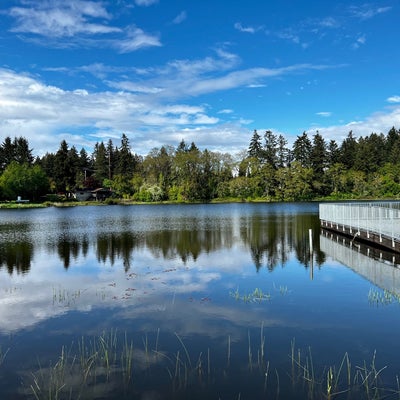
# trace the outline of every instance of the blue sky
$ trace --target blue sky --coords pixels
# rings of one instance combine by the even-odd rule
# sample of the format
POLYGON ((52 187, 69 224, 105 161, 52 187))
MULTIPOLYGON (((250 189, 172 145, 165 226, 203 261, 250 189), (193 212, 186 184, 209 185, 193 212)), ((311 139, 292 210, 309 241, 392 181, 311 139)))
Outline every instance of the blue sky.
POLYGON ((57 151, 63 139, 78 149, 84 147, 91 152, 96 142, 112 140, 118 146, 123 132, 128 136, 133 151, 144 156, 153 148, 165 145, 177 146, 183 138, 187 143, 195 142, 199 148, 235 154, 247 148, 254 129, 262 133, 268 129, 285 136, 290 143, 305 130, 312 136, 318 130, 326 140, 335 139, 340 143, 351 129, 357 138, 374 132, 386 134, 392 126, 400 129, 400 5, 398 0, 352 1, 304 0, 253 0, 243 1, 201 0, 111 0, 97 1, 75 0, 1 0, 0 8, 0 141, 7 136, 25 136, 36 155, 57 151))

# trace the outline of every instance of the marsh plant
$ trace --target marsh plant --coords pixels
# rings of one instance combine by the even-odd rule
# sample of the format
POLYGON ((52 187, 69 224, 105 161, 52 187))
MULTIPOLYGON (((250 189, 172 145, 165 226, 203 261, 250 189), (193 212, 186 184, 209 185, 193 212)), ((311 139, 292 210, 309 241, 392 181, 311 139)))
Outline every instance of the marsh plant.
POLYGON ((0 367, 1 367, 4 361, 9 350, 8 348, 5 352, 0 345, 0 347, 0 367))
POLYGON ((61 288, 62 287, 57 288, 53 287, 53 305, 60 305, 64 307, 68 307, 75 304, 77 300, 81 297, 82 291, 78 289, 78 290, 71 291, 61 288))
POLYGON ((386 367, 377 368, 375 352, 371 361, 353 365, 347 352, 340 360, 338 365, 325 366, 315 365, 311 348, 303 349, 297 348, 292 339, 287 369, 283 371, 282 366, 274 368, 272 362, 267 357, 268 352, 263 323, 257 335, 248 331, 247 350, 243 346, 243 341, 233 349, 231 335, 227 337, 226 363, 222 361, 217 349, 208 347, 199 352, 188 346, 185 339, 176 333, 173 337, 175 344, 175 351, 163 350, 159 347, 160 334, 159 329, 155 334, 143 336, 141 345, 136 347, 126 334, 119 334, 114 330, 103 332, 100 336, 91 338, 83 337, 68 348, 63 346, 57 361, 46 366, 39 365, 38 370, 30 374, 30 381, 27 390, 32 398, 39 400, 118 398, 137 398, 138 394, 151 390, 154 394, 158 391, 166 398, 176 399, 213 397, 224 388, 235 388, 231 398, 244 398, 244 393, 253 398, 262 398, 329 399, 368 399, 400 398, 400 387, 397 377, 394 387, 384 387, 382 375, 386 367), (247 354, 247 367, 236 359, 233 363, 232 354, 247 354))
POLYGON ((359 365, 352 365, 348 353, 345 353, 338 366, 334 365, 317 369, 314 365, 311 348, 306 350, 296 349, 294 339, 291 344, 291 380, 293 387, 298 389, 299 385, 306 394, 308 399, 318 399, 325 398, 329 400, 338 398, 375 400, 379 399, 394 398, 400 398, 400 389, 398 377, 396 377, 396 386, 392 388, 385 387, 383 383, 382 373, 387 367, 378 368, 376 362, 376 352, 374 352, 370 363, 364 361, 359 365))
POLYGON ((396 293, 391 292, 388 290, 384 289, 383 291, 372 288, 369 291, 368 296, 368 300, 370 304, 378 306, 381 305, 388 305, 394 303, 400 303, 400 295, 396 293))
MULTIPOLYGON (((269 301, 273 298, 270 291, 265 292, 260 288, 256 287, 253 291, 240 293, 239 288, 229 293, 231 297, 238 301, 242 301, 246 303, 269 301)), ((279 292, 283 296, 289 293, 287 286, 281 286, 277 287, 274 283, 273 288, 273 292, 279 292)))

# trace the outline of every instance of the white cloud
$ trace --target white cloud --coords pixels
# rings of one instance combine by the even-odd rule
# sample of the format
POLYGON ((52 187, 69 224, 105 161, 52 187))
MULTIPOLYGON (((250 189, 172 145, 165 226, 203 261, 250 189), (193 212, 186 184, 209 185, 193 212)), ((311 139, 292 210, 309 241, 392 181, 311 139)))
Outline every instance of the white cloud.
POLYGON ((352 6, 350 7, 350 11, 351 15, 359 19, 364 20, 370 19, 376 16, 387 12, 391 10, 393 8, 389 7, 375 7, 369 4, 363 4, 359 6, 352 6))
POLYGON ((316 24, 321 27, 326 28, 336 28, 340 27, 341 24, 340 23, 337 19, 337 18, 330 17, 326 17, 319 20, 315 21, 316 24))
MULTIPOLYGON (((223 69, 216 74, 212 74, 206 75, 205 72, 215 72, 218 65, 222 65, 222 68, 226 69, 226 65, 220 60, 214 60, 208 59, 207 62, 184 63, 178 62, 169 66, 175 69, 174 73, 170 70, 169 75, 176 76, 176 80, 171 78, 163 81, 164 87, 162 94, 164 96, 197 96, 209 93, 243 87, 257 87, 264 86, 265 79, 277 77, 299 72, 310 70, 327 68, 327 66, 314 66, 310 64, 302 64, 279 68, 252 68, 224 73, 223 69)), ((163 87, 159 81, 157 87, 163 87)))
POLYGON ((352 47, 356 49, 358 49, 360 46, 365 44, 366 42, 366 37, 364 33, 363 35, 359 35, 356 40, 352 47))
POLYGON ((62 48, 69 47, 97 48, 102 47, 114 48, 121 53, 128 53, 145 47, 162 46, 158 35, 147 33, 135 26, 123 27, 112 26, 108 22, 114 18, 104 7, 102 2, 98 2, 82 0, 73 0, 67 1, 57 0, 51 1, 45 0, 41 2, 28 0, 23 3, 26 7, 14 7, 8 10, 8 14, 15 19, 15 25, 11 31, 27 34, 21 39, 41 46, 62 48))
POLYGON ((286 29, 288 30, 275 32, 275 34, 278 38, 290 41, 296 44, 300 44, 301 43, 298 34, 294 33, 291 29, 286 29))
POLYGON ((101 4, 96 2, 75 0, 66 2, 57 0, 52 2, 45 1, 41 2, 33 2, 29 1, 25 3, 28 7, 14 7, 9 10, 9 15, 15 18, 16 22, 16 26, 11 30, 15 32, 30 33, 48 37, 70 37, 79 34, 105 34, 109 33, 120 32, 120 28, 106 25, 108 24, 89 22, 93 19, 103 19, 110 20, 111 16, 101 4))
POLYGON ((390 103, 400 103, 400 96, 397 95, 389 97, 386 101, 390 103))
POLYGON ((161 88, 154 87, 143 85, 141 85, 135 82, 127 81, 121 81, 117 82, 107 81, 107 84, 111 87, 122 90, 131 92, 142 93, 154 94, 162 92, 164 90, 161 88))
POLYGON ((356 137, 368 135, 372 133, 381 133, 386 134, 393 126, 400 127, 400 106, 396 106, 396 107, 372 114, 363 120, 352 121, 338 125, 332 126, 315 126, 308 132, 315 132, 316 129, 327 138, 334 139, 339 143, 343 141, 351 130, 356 137))
POLYGON ((194 122, 195 124, 206 125, 210 125, 215 124, 219 122, 219 119, 214 117, 210 117, 204 114, 198 114, 195 119, 194 122))
POLYGON ((144 7, 150 6, 154 4, 157 4, 158 2, 158 0, 135 0, 135 4, 139 6, 146 6, 144 7))
POLYGON ((204 107, 181 104, 164 105, 147 93, 108 92, 93 92, 79 88, 69 91, 45 84, 30 76, 18 74, 9 70, 0 69, 0 131, 7 136, 21 135, 27 138, 36 155, 42 155, 48 151, 56 151, 62 139, 66 139, 78 148, 82 146, 93 150, 94 143, 104 137, 120 136, 124 132, 140 137, 140 143, 136 142, 135 152, 146 155, 149 150, 148 144, 155 139, 159 145, 167 144, 176 145, 176 143, 168 141, 168 130, 179 131, 188 126, 208 126, 218 124, 218 118, 206 114, 204 107))
POLYGON ((252 34, 256 32, 257 28, 251 27, 245 27, 239 22, 238 22, 234 24, 234 28, 240 31, 241 32, 252 33, 252 34))
POLYGON ((329 117, 333 114, 330 112, 317 112, 316 115, 323 117, 329 117))
POLYGON ((173 24, 179 24, 183 22, 185 19, 186 21, 187 15, 186 11, 183 11, 177 15, 173 20, 173 24))
POLYGON ((132 27, 129 31, 127 37, 123 39, 118 41, 114 41, 114 46, 118 49, 120 53, 127 53, 138 50, 140 48, 156 46, 158 47, 162 45, 158 37, 154 35, 147 34, 141 29, 136 27, 132 27))
POLYGON ((53 85, 49 85, 35 77, 17 73, 11 70, 0 69, 0 132, 5 135, 26 137, 33 148, 35 155, 43 155, 46 151, 56 152, 62 139, 79 148, 83 146, 91 152, 95 142, 121 136, 123 131, 131 138, 135 152, 145 155, 154 147, 165 145, 176 146, 182 138, 189 143, 193 141, 200 147, 233 154, 248 146, 250 120, 244 116, 237 115, 229 121, 227 117, 222 121, 216 116, 222 114, 229 115, 233 111, 228 109, 213 110, 208 104, 197 105, 193 103, 196 96, 262 84, 269 79, 281 78, 287 75, 331 68, 323 65, 302 64, 272 69, 264 68, 254 68, 235 70, 239 61, 237 55, 217 50, 217 56, 196 60, 176 60, 160 67, 143 70, 107 66, 100 63, 79 67, 70 73, 90 73, 102 78, 102 84, 108 84, 109 90, 94 90, 87 87, 77 87, 67 90, 53 85))

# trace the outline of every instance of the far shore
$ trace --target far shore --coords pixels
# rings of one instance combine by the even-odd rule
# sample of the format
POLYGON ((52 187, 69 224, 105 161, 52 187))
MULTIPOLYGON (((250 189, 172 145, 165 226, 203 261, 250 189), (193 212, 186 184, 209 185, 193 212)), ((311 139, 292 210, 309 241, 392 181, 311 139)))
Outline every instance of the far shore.
MULTIPOLYGON (((254 199, 232 198, 228 198, 224 199, 215 199, 209 202, 172 201, 148 202, 143 202, 126 199, 109 199, 105 201, 48 201, 39 203, 31 202, 22 202, 14 201, 0 202, 0 209, 28 209, 39 208, 58 207, 93 206, 118 205, 138 205, 185 204, 216 204, 239 203, 264 203, 285 202, 289 203, 291 201, 282 201, 271 199, 260 198, 254 199)), ((304 200, 300 200, 296 202, 334 202, 351 201, 355 202, 360 201, 399 201, 398 198, 346 198, 316 198, 318 199, 304 200)))

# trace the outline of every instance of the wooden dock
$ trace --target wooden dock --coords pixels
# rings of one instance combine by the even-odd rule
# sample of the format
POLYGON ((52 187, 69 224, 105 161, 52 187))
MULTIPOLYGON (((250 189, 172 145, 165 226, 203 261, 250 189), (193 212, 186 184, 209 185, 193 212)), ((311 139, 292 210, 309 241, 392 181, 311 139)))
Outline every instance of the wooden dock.
POLYGON ((319 216, 322 228, 330 230, 352 238, 352 240, 365 241, 391 250, 396 252, 400 252, 400 202, 344 202, 342 203, 321 203, 319 206, 319 216))

